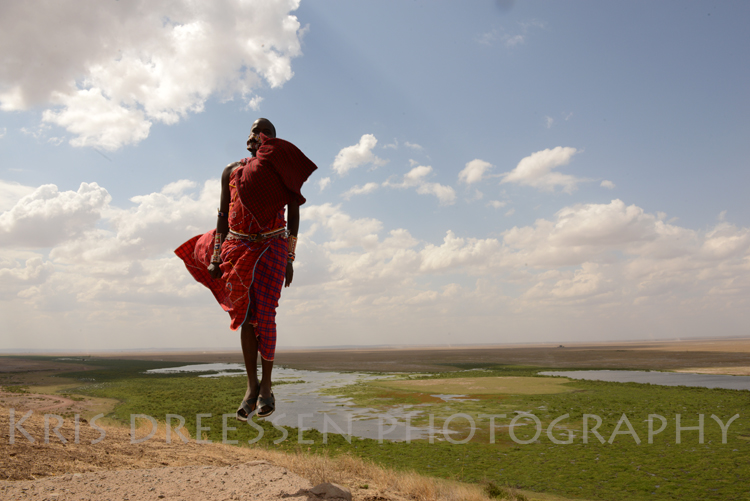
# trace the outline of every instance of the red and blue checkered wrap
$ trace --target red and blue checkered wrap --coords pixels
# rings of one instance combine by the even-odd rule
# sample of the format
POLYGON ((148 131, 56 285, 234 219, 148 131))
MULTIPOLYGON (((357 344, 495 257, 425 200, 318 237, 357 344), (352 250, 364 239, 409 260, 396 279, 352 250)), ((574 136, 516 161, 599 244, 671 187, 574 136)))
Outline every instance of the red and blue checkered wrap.
MULTIPOLYGON (((266 360, 274 360, 276 341, 276 310, 285 278, 288 245, 286 238, 276 237, 254 243, 248 240, 224 240, 221 251, 222 262, 221 269, 223 273, 220 279, 212 279, 207 270, 213 251, 215 229, 205 234, 194 237, 174 251, 185 263, 188 270, 196 280, 209 288, 223 309, 229 313, 231 320, 230 328, 237 331, 246 321, 254 326, 260 354, 266 360)), ((234 231, 247 234, 267 232, 285 225, 282 208, 268 226, 262 228, 238 198, 236 178, 242 168, 237 168, 233 174, 230 189, 229 227, 234 231)))

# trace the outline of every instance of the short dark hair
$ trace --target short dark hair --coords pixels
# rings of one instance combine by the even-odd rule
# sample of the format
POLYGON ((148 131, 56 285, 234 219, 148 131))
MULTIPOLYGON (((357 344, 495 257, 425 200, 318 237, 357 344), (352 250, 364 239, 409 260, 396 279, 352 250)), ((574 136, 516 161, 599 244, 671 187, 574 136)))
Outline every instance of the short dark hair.
POLYGON ((276 136, 276 131, 274 126, 272 122, 266 118, 259 118, 255 121, 258 122, 263 122, 270 130, 274 139, 276 136))

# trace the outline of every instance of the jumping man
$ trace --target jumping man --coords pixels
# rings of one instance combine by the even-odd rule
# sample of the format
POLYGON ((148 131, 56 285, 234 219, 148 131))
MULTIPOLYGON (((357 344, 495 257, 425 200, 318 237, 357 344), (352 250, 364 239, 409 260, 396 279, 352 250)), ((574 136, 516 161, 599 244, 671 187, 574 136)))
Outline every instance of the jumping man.
POLYGON ((288 287, 292 282, 299 221, 299 206, 306 202, 300 191, 303 184, 317 167, 293 144, 277 138, 275 128, 269 120, 262 117, 253 123, 246 147, 253 156, 228 165, 223 172, 221 182, 222 187, 216 229, 193 238, 174 251, 185 263, 192 276, 210 289, 223 309, 229 313, 231 320, 230 329, 241 331, 241 345, 248 378, 246 393, 236 414, 237 419, 245 421, 255 414, 260 417, 269 417, 275 411, 275 399, 270 385, 276 342, 276 326, 275 317, 282 286, 288 287), (257 353, 261 355, 262 379, 257 378, 257 353), (284 219, 284 207, 287 207, 288 228, 284 219))

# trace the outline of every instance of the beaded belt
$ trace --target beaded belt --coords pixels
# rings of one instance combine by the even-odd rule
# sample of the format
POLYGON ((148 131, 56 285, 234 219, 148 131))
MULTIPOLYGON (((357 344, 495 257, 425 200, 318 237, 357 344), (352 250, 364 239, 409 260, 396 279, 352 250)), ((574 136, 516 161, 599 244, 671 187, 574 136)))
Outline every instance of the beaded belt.
POLYGON ((281 227, 268 232, 251 234, 246 234, 234 231, 230 229, 226 239, 229 240, 241 240, 253 242, 263 241, 275 237, 282 236, 287 239, 289 233, 285 227, 281 227))

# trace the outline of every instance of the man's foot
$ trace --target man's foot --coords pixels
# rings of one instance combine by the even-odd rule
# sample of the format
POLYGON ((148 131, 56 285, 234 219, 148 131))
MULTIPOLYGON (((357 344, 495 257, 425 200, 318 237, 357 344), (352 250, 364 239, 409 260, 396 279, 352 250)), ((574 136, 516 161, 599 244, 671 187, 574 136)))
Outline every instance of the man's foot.
POLYGON ((240 421, 245 422, 257 411, 257 403, 260 391, 259 385, 255 392, 250 392, 250 395, 245 398, 236 412, 236 419, 240 421))
POLYGON ((257 416, 263 418, 267 417, 273 414, 275 410, 275 397, 272 391, 269 397, 260 397, 258 400, 258 409, 257 416))

